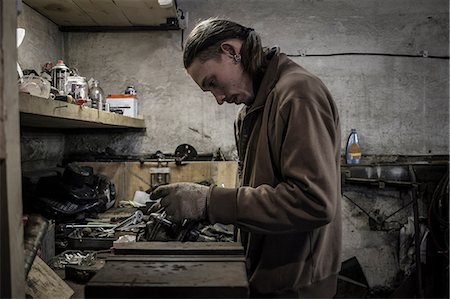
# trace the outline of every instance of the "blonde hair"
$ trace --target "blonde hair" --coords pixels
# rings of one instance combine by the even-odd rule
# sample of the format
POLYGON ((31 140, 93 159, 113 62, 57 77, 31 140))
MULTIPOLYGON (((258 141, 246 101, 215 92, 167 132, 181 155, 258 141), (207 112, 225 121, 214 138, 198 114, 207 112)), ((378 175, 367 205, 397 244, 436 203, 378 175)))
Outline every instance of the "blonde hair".
POLYGON ((186 69, 191 65, 195 58, 199 58, 202 62, 214 58, 219 58, 221 51, 220 45, 225 40, 235 38, 242 40, 243 42, 240 54, 243 67, 246 72, 253 76, 257 74, 261 71, 265 49, 262 47, 259 35, 251 28, 246 27, 229 20, 214 18, 210 18, 199 23, 190 33, 186 41, 183 54, 184 66, 186 69))

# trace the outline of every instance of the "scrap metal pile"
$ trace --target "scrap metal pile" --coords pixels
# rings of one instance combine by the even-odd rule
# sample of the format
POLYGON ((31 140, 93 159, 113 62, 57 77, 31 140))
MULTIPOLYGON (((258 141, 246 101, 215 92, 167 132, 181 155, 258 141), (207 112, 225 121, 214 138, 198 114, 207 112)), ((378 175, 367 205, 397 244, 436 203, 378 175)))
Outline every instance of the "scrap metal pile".
POLYGON ((145 241, 179 241, 184 242, 188 241, 207 242, 233 242, 233 232, 226 226, 220 224, 210 225, 200 222, 184 221, 183 223, 179 224, 173 222, 168 219, 165 211, 158 213, 151 213, 149 216, 149 220, 146 224, 146 233, 144 237, 145 241))
POLYGON ((232 228, 221 224, 209 225, 211 224, 201 222, 185 221, 182 223, 176 223, 170 220, 165 211, 161 209, 158 202, 152 202, 149 208, 145 208, 135 209, 131 216, 124 219, 115 217, 105 220, 90 221, 82 224, 78 223, 67 223, 59 225, 57 236, 57 243, 60 249, 98 250, 111 248, 114 242, 132 242, 155 241, 208 242, 233 242, 233 233, 232 228))

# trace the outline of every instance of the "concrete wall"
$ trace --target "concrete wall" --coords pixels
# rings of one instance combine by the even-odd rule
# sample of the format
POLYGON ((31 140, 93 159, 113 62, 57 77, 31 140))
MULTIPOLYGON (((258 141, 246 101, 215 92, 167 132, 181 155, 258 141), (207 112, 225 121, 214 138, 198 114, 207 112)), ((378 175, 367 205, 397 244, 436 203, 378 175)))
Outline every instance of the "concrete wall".
POLYGON ((47 62, 52 62, 55 64, 58 59, 64 58, 63 34, 59 31, 57 26, 52 22, 38 13, 28 6, 24 4, 22 13, 18 18, 18 27, 25 28, 25 37, 21 45, 18 49, 18 61, 22 69, 33 69, 40 74, 42 65, 47 62))
POLYGON ((61 163, 63 157, 65 141, 65 137, 64 134, 56 132, 39 131, 22 129, 21 136, 21 153, 22 171, 30 171, 54 167, 61 163))
MULTIPOLYGON (((64 58, 63 48, 63 35, 55 24, 32 9, 28 6, 24 4, 22 13, 18 17, 17 26, 25 29, 25 36, 23 41, 18 50, 18 61, 22 69, 33 69, 40 75, 42 65, 47 62, 51 62, 56 63, 57 60, 64 58)), ((26 171, 45 168, 54 166, 61 161, 63 157, 65 140, 64 134, 56 132, 30 130, 22 128, 21 137, 21 152, 22 170, 26 171)))
POLYGON ((234 147, 233 120, 238 108, 237 106, 226 105, 219 108, 212 97, 203 93, 190 78, 183 68, 181 44, 181 31, 153 31, 149 32, 103 33, 70 33, 66 35, 65 45, 69 64, 79 69, 80 73, 88 78, 93 77, 99 80, 105 94, 122 93, 128 85, 134 85, 138 93, 139 109, 146 121, 147 128, 146 133, 118 134, 113 137, 103 135, 77 136, 67 139, 70 151, 86 151, 85 145, 102 147, 109 146, 118 153, 149 154, 160 150, 166 153, 173 153, 179 144, 186 143, 193 145, 199 152, 215 152, 219 146, 226 151, 232 151, 234 147))
MULTIPOLYGON (((234 149, 232 126, 237 107, 228 105, 218 106, 210 94, 202 93, 186 74, 182 67, 181 32, 134 32, 130 33, 68 33, 64 42, 69 64, 78 68, 84 76, 97 78, 107 93, 121 92, 129 83, 137 87, 141 111, 147 122, 146 134, 118 135, 111 144, 109 137, 96 135, 89 139, 101 147, 110 146, 118 151, 134 153, 152 153, 158 150, 171 153, 180 143, 190 143, 201 152, 213 152, 219 147, 229 153, 234 149)), ((416 55, 425 50, 429 55, 448 56, 448 2, 443 0, 349 1, 272 1, 268 0, 240 1, 210 1, 178 0, 179 8, 188 12, 189 22, 187 33, 198 20, 213 16, 229 18, 256 29, 261 34, 264 45, 278 45, 287 54, 328 54, 354 52, 416 55)), ((448 60, 393 56, 369 56, 349 55, 325 57, 293 57, 294 60, 319 76, 328 86, 335 98, 340 112, 344 139, 353 127, 358 129, 364 154, 398 154, 407 155, 448 154, 448 60)), ((83 151, 83 141, 68 138, 69 149, 83 151)))

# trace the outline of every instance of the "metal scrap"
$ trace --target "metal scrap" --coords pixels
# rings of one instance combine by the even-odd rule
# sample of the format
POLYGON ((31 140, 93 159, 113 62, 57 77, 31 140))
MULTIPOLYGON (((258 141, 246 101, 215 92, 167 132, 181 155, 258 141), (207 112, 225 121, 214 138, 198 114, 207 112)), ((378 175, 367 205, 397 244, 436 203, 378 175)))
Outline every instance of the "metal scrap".
POLYGON ((55 269, 64 269, 66 265, 90 265, 95 262, 96 258, 96 252, 92 251, 86 251, 84 252, 76 250, 67 250, 56 256, 50 261, 50 266, 55 269))

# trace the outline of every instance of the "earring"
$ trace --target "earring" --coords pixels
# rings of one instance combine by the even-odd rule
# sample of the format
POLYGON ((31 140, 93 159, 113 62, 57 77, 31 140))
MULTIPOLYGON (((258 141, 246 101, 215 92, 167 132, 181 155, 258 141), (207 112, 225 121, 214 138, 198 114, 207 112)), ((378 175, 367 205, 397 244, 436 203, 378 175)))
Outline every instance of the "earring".
POLYGON ((241 62, 241 55, 239 54, 235 54, 233 57, 235 64, 237 64, 241 62))

